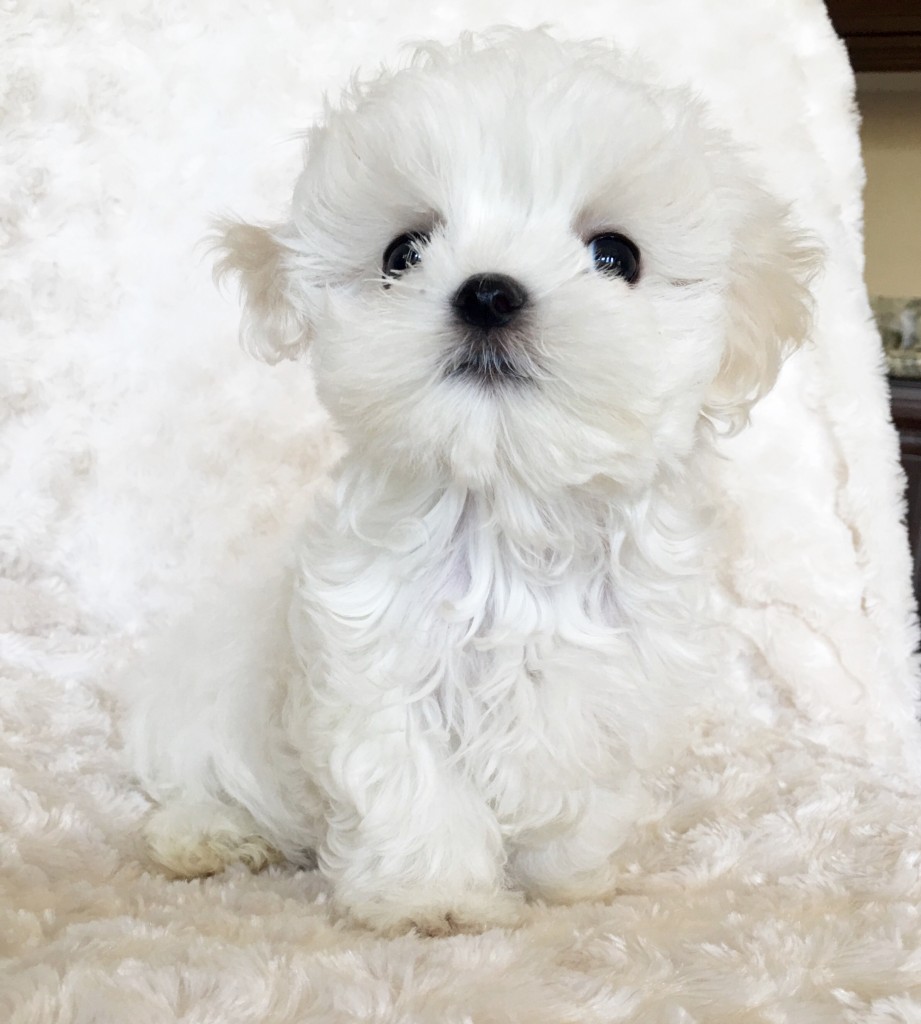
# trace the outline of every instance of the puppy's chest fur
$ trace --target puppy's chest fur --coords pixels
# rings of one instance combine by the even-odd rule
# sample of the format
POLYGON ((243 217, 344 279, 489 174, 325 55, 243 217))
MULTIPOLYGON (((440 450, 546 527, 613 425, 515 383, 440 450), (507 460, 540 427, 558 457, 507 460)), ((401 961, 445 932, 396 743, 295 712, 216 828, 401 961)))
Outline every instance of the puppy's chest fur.
MULTIPOLYGON (((638 596, 622 592, 617 570, 621 537, 590 508, 571 509, 527 538, 528 527, 513 532, 481 503, 460 495, 448 495, 385 544, 374 544, 349 527, 320 530, 306 548, 294 611, 301 664, 307 677, 307 704, 324 705, 324 692, 350 696, 351 705, 381 712, 396 729, 418 730, 473 775, 482 791, 498 806, 524 794, 539 796, 544 781, 556 795, 561 786, 583 787, 587 779, 616 774, 627 760, 636 765, 647 759, 663 688, 637 654, 647 624, 638 623, 629 608, 638 596)), ((508 817, 521 818, 521 808, 509 806, 508 817)))

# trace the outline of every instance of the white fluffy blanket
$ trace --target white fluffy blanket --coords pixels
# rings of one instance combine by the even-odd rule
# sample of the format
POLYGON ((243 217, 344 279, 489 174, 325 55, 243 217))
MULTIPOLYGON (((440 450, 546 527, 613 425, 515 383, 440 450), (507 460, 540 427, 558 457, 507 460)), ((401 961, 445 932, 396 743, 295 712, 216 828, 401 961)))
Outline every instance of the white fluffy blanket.
POLYGON ((907 547, 898 526, 901 482, 877 345, 861 280, 860 168, 849 68, 818 0, 600 0, 433 3, 426 0, 274 3, 269 0, 11 0, 0 12, 0 819, 0 1020, 18 1024, 122 1022, 569 1022, 861 1024, 921 1021, 921 800, 907 547), (658 809, 624 853, 624 892, 609 905, 530 909, 525 928, 465 938, 380 940, 331 921, 318 877, 282 867, 183 884, 146 872, 132 838, 147 805, 119 768, 112 689, 138 642, 199 578, 217 578, 254 536, 271 539, 299 516, 335 447, 302 366, 261 367, 236 350, 236 306, 213 290, 199 241, 212 214, 234 209, 252 220, 280 210, 300 157, 295 138, 354 64, 374 64, 408 36, 447 36, 500 19, 513 23, 560 22, 570 34, 613 36, 661 63, 663 78, 693 79, 726 123, 755 149, 768 177, 829 248, 814 346, 794 359, 750 430, 727 451, 724 495, 738 538, 738 558, 725 577, 730 624, 749 638, 760 683, 749 705, 700 726, 688 755, 660 780, 658 809))

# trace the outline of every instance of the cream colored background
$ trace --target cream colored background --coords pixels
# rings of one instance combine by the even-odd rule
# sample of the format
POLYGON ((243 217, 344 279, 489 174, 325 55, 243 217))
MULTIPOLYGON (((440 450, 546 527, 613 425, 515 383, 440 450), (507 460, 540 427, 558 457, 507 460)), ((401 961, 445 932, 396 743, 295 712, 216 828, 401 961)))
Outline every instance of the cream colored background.
POLYGON ((858 74, 858 103, 862 116, 861 136, 867 175, 865 196, 866 280, 870 294, 893 297, 921 297, 921 74, 858 74))

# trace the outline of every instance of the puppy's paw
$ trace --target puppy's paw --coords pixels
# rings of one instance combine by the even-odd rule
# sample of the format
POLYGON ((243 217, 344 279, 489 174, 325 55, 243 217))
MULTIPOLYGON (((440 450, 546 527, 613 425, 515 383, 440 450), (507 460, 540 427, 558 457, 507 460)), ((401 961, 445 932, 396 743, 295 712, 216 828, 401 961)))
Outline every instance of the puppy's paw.
POLYGON ((598 870, 569 877, 565 879, 555 878, 530 878, 522 881, 530 898, 554 905, 570 905, 583 902, 604 903, 612 901, 619 894, 618 873, 613 866, 606 865, 598 870))
POLYGON ((145 823, 142 836, 149 857, 175 878, 190 878, 212 875, 235 863, 241 863, 255 872, 283 859, 281 855, 259 832, 256 823, 248 813, 241 808, 214 802, 203 801, 168 804, 156 810, 145 823))
POLYGON ((391 936, 412 932, 431 937, 442 937, 465 933, 480 933, 496 928, 516 928, 522 923, 523 897, 517 893, 488 891, 480 892, 473 891, 457 895, 453 898, 433 893, 430 898, 411 896, 403 900, 377 899, 343 905, 350 919, 382 935, 391 936))

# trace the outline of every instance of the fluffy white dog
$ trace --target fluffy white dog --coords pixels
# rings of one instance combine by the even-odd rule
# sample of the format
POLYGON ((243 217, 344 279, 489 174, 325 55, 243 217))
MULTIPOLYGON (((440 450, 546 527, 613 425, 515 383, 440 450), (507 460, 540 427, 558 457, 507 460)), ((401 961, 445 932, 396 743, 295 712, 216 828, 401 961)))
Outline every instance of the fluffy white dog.
POLYGON ((606 896, 617 886, 611 856, 643 814, 645 783, 681 741, 693 696, 721 687, 722 632, 710 624, 711 563, 723 540, 713 521, 711 472, 719 435, 739 430, 809 326, 808 280, 816 255, 691 94, 659 87, 647 70, 601 44, 561 43, 544 32, 507 32, 451 46, 424 45, 404 69, 355 85, 311 133, 289 220, 277 227, 226 226, 224 269, 238 273, 246 296, 244 343, 270 361, 310 352, 319 393, 348 448, 302 539, 292 573, 261 564, 248 585, 178 631, 153 662, 126 730, 135 770, 160 805, 146 827, 151 856, 179 876, 211 873, 231 862, 315 857, 343 911, 380 931, 475 929, 516 920, 522 893, 556 902, 606 896))

